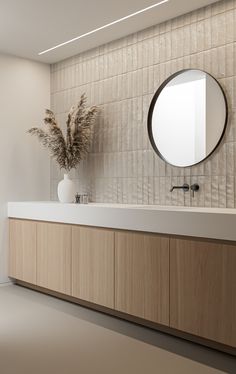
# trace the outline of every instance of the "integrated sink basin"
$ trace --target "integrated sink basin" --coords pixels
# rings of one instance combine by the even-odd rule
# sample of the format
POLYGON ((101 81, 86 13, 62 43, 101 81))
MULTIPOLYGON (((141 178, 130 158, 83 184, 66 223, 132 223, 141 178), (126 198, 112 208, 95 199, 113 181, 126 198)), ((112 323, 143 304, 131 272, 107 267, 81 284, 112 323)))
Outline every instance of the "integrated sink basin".
POLYGON ((197 207, 169 206, 149 205, 116 204, 102 203, 76 204, 63 204, 56 202, 8 202, 8 216, 14 218, 44 221, 83 225, 88 226, 104 227, 116 229, 128 230, 197 237, 218 239, 236 241, 236 209, 197 207))

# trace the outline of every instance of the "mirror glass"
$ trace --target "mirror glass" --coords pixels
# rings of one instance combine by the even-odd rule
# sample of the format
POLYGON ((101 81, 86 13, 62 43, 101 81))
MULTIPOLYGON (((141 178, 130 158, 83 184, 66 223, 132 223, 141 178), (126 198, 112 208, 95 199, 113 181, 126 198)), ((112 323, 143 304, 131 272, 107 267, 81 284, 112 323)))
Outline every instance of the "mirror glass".
POLYGON ((227 105, 224 93, 218 82, 210 75, 203 71, 190 69, 178 72, 167 79, 160 87, 154 96, 149 109, 148 120, 148 131, 150 140, 153 147, 157 154, 168 163, 180 167, 184 167, 191 166, 200 162, 209 156, 216 148, 223 136, 227 121, 227 105))

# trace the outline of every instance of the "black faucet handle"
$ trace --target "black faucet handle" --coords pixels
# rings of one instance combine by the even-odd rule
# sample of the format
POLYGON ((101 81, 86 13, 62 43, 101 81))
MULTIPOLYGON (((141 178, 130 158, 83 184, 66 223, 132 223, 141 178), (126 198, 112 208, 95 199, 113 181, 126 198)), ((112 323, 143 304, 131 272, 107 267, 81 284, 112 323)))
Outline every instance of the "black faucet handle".
POLYGON ((195 183, 191 185, 190 188, 192 192, 192 197, 194 197, 194 193, 199 190, 200 187, 199 186, 197 183, 195 183))

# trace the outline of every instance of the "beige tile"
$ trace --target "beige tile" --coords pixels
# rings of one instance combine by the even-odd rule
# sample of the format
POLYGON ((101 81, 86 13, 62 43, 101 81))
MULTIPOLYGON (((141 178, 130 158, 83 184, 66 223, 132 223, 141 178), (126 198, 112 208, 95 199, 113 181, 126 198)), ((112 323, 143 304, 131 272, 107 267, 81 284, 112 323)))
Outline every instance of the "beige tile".
POLYGON ((220 13, 218 14, 212 18, 212 47, 220 46, 225 44, 227 40, 226 29, 226 14, 224 13, 220 13))
POLYGON ((213 176, 211 180, 211 206, 214 207, 219 207, 219 177, 217 176, 213 176))
POLYGON ((226 171, 227 175, 229 175, 233 176, 235 173, 235 167, 234 163, 235 157, 235 147, 233 142, 229 142, 231 143, 226 143, 225 147, 226 149, 226 171))
POLYGON ((205 176, 204 185, 204 189, 205 197, 204 206, 207 207, 211 207, 211 177, 205 176))
POLYGON ((219 176, 219 207, 224 208, 226 208, 227 204, 227 198, 226 181, 226 176, 219 176))
POLYGON ((227 176, 226 179, 226 207, 229 208, 235 208, 235 177, 233 176, 227 176))

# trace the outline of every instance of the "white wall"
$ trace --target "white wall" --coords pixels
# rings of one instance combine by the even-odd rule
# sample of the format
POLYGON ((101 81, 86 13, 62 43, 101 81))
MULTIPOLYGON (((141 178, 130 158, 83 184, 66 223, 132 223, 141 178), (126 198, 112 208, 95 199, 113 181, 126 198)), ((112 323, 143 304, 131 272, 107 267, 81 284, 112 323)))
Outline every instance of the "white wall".
POLYGON ((50 167, 49 158, 47 152, 38 144, 37 140, 25 133, 31 127, 42 123, 45 108, 50 107, 50 67, 47 65, 6 55, 0 54, 0 171, 1 175, 0 180, 0 283, 7 281, 7 260, 8 236, 7 213, 7 201, 35 200, 49 200, 50 190, 50 167))

